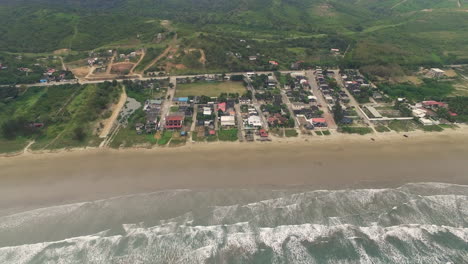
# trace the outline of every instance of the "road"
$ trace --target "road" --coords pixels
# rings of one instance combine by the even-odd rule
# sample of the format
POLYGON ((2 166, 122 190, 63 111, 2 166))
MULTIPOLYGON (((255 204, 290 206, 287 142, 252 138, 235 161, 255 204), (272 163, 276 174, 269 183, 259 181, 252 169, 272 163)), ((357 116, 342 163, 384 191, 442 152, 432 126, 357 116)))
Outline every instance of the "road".
POLYGON ((263 128, 268 129, 268 123, 266 119, 266 118, 261 110, 260 104, 258 102, 255 96, 255 90, 252 85, 250 80, 246 75, 244 79, 246 81, 247 85, 247 89, 251 91, 252 93, 252 104, 256 110, 258 114, 261 119, 262 125, 263 128))
POLYGON ((173 88, 171 88, 169 87, 167 92, 166 97, 163 103, 161 110, 161 119, 159 123, 159 127, 164 127, 166 115, 170 113, 170 108, 172 105, 172 100, 174 97, 177 83, 176 82, 176 77, 171 77, 169 82, 173 84, 173 88))
MULTIPOLYGON (((86 84, 94 84, 101 83, 109 81, 113 81, 122 82, 125 80, 135 81, 136 80, 144 81, 157 79, 156 80, 166 79, 171 77, 180 78, 190 78, 204 76, 208 74, 194 74, 192 75, 169 75, 153 77, 143 77, 136 75, 130 77, 108 78, 103 77, 97 80, 86 80, 86 77, 82 79, 74 79, 64 82, 51 82, 45 83, 23 84, 16 84, 17 87, 21 86, 30 87, 42 87, 60 85, 73 83, 86 84)), ((231 73, 224 73, 227 75, 245 75, 247 72, 233 72, 231 73)), ((273 72, 269 71, 257 71, 256 74, 273 74, 273 72)), ((283 74, 291 73, 296 72, 300 71, 279 71, 283 74)), ((12 85, 0 85, 0 87, 7 87, 12 85)), ((94 71, 94 68, 91 70, 94 71)))
POLYGON ((368 118, 362 111, 362 110, 359 105, 359 104, 349 91, 345 87, 342 79, 340 73, 339 75, 339 70, 334 70, 336 80, 341 89, 346 92, 346 93, 350 99, 350 100, 349 104, 355 108, 356 112, 363 121, 370 127, 375 131, 374 126, 370 120, 368 118))
POLYGON ((236 119, 237 123, 238 131, 238 137, 240 142, 244 141, 244 132, 243 121, 241 113, 240 105, 239 104, 235 104, 236 119))
POLYGON ((329 129, 337 129, 337 126, 334 119, 332 114, 329 110, 327 106, 328 106, 328 104, 325 99, 322 92, 319 89, 318 85, 316 81, 315 75, 313 71, 309 70, 310 71, 306 71, 306 77, 308 78, 310 86, 311 86, 313 94, 317 97, 317 101, 318 105, 322 105, 318 107, 323 111, 323 115, 326 120, 329 129))
POLYGON ((292 107, 292 105, 284 90, 281 89, 281 94, 283 103, 286 104, 294 121, 296 130, 300 128, 299 122, 294 114, 292 107))
POLYGON ((101 132, 99 137, 101 138, 105 138, 108 136, 117 120, 122 109, 124 107, 127 100, 127 95, 125 89, 125 87, 123 87, 121 95, 119 100, 115 107, 114 111, 113 111, 111 116, 109 119, 105 120, 105 124, 104 127, 101 132))

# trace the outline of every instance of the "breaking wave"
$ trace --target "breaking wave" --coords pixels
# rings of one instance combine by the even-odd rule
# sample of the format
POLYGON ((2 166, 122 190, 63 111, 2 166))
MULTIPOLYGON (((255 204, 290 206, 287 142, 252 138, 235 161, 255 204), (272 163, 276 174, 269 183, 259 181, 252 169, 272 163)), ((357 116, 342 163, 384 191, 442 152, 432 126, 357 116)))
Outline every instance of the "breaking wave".
POLYGON ((96 201, 51 207, 0 217, 0 263, 468 263, 468 186, 436 183, 418 183, 391 189, 325 190, 211 190, 207 191, 175 190, 119 197, 96 201))

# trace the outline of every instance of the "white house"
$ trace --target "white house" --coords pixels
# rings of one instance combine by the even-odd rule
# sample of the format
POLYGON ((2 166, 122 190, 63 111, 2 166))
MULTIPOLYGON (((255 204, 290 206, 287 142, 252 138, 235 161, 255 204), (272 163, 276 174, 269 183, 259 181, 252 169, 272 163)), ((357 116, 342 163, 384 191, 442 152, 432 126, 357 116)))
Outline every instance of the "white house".
POLYGON ((258 116, 253 115, 248 118, 248 123, 250 126, 257 127, 261 127, 262 125, 261 118, 258 116))
POLYGON ((221 126, 235 126, 235 117, 233 116, 221 116, 221 126))
POLYGON ((206 115, 211 115, 212 113, 212 111, 210 107, 203 107, 203 114, 206 115))

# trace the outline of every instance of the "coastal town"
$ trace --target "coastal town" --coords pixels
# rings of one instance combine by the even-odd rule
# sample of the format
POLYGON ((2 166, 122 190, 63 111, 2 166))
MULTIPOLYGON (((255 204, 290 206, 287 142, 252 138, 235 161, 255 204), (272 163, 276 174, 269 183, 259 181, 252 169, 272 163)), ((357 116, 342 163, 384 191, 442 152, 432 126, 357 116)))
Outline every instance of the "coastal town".
MULTIPOLYGON (((175 76, 154 78, 147 81, 127 81, 144 89, 152 89, 156 85, 161 92, 146 99, 143 105, 144 115, 138 122, 115 123, 114 128, 117 132, 109 132, 108 144, 114 147, 131 146, 132 139, 119 138, 119 129, 133 130, 131 137, 152 137, 146 144, 178 146, 191 143, 222 141, 256 142, 267 142, 297 137, 327 136, 339 133, 358 134, 362 135, 375 133, 402 132, 420 129, 424 131, 439 131, 445 128, 456 128, 457 125, 449 120, 458 114, 450 110, 448 103, 431 100, 423 101, 415 101, 404 98, 391 99, 370 82, 358 70, 332 70, 318 67, 312 70, 279 72, 250 72, 242 74, 209 74, 179 77, 175 76)), ((401 137, 409 137, 404 132, 401 137)))
MULTIPOLYGON (((77 143, 71 145, 81 145, 82 138, 88 137, 87 145, 106 148, 169 146, 214 142, 267 142, 301 140, 307 141, 313 137, 322 138, 342 134, 369 135, 369 140, 375 141, 381 135, 398 133, 407 138, 411 131, 440 132, 445 129, 455 129, 459 127, 460 102, 455 106, 450 102, 417 96, 403 93, 397 97, 394 91, 376 83, 358 69, 349 69, 320 66, 308 66, 299 61, 287 66, 288 70, 282 70, 280 63, 274 60, 259 61, 259 56, 249 56, 244 59, 253 65, 260 65, 271 70, 209 74, 172 74, 163 67, 156 67, 159 56, 142 69, 149 50, 115 50, 92 51, 79 63, 64 63, 61 56, 50 56, 37 61, 31 68, 23 67, 17 68, 21 73, 34 75, 39 82, 17 85, 16 90, 43 89, 50 87, 85 87, 92 85, 111 86, 114 91, 110 102, 95 111, 107 110, 88 125, 78 122, 70 133, 77 143), (88 127, 92 127, 91 135, 88 127)), ((454 80, 455 65, 444 70, 437 68, 421 68, 417 74, 420 82, 441 83, 454 80)), ((63 133, 54 133, 39 149, 67 147, 69 143, 60 139, 63 133)), ((40 116, 34 120, 25 120, 34 133, 40 134, 49 123, 40 116)), ((58 114, 67 111, 77 93, 70 90, 66 103, 58 110, 58 114)), ((332 48, 330 52, 335 56, 343 56, 339 49, 332 48)), ((23 140, 21 144, 29 146, 35 142, 23 140)), ((456 70, 462 76, 464 65, 456 70)), ((8 66, 2 63, 2 69, 7 70, 8 66)), ((11 128, 11 134, 15 134, 15 128, 11 128)), ((21 56, 15 60, 24 60, 21 56)))

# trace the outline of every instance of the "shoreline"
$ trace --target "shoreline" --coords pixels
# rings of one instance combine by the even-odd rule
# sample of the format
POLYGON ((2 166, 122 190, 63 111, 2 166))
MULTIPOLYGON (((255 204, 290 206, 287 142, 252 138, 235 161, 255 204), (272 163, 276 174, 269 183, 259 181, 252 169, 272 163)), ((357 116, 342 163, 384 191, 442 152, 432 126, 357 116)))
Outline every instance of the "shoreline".
POLYGON ((468 125, 462 124, 458 124, 459 128, 449 128, 439 132, 428 132, 420 130, 405 132, 398 132, 394 131, 386 132, 380 132, 363 135, 340 133, 335 131, 330 135, 325 135, 321 136, 315 135, 308 135, 300 134, 296 137, 281 137, 271 136, 274 141, 266 142, 255 141, 253 142, 227 141, 205 142, 192 142, 189 140, 182 145, 174 146, 165 145, 161 146, 154 145, 150 147, 146 146, 137 146, 121 148, 116 148, 106 147, 102 148, 98 147, 90 147, 68 148, 34 151, 29 149, 30 144, 24 149, 17 152, 0 154, 0 160, 7 158, 12 158, 25 156, 52 155, 59 155, 76 152, 97 152, 101 151, 118 152, 148 151, 161 152, 169 150, 192 149, 203 149, 210 146, 223 146, 227 147, 234 146, 246 146, 247 148, 252 146, 275 145, 298 143, 306 144, 325 143, 332 144, 338 142, 343 142, 347 143, 352 142, 370 142, 377 144, 384 142, 399 142, 403 140, 410 142, 416 140, 435 140, 447 136, 451 137, 458 136, 463 139, 464 136, 468 137, 468 125), (407 139, 402 135, 408 135, 407 139))
POLYGON ((27 154, 0 159, 0 217, 4 212, 19 211, 55 205, 97 200, 118 196, 174 189, 192 189, 279 188, 336 189, 397 187, 406 183, 429 182, 438 182, 468 185, 468 135, 465 129, 456 129, 451 133, 427 133, 423 132, 407 133, 409 138, 403 137, 403 133, 378 137, 374 134, 365 136, 345 135, 314 137, 306 142, 299 138, 285 138, 283 142, 229 143, 188 144, 183 147, 171 147, 147 149, 135 148, 121 150, 96 148, 81 150, 60 151, 55 153, 27 154))

